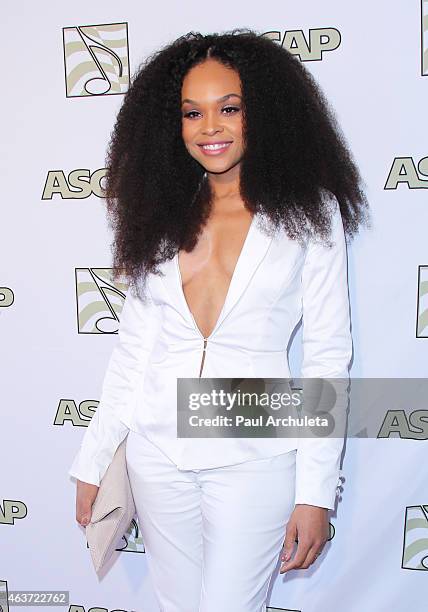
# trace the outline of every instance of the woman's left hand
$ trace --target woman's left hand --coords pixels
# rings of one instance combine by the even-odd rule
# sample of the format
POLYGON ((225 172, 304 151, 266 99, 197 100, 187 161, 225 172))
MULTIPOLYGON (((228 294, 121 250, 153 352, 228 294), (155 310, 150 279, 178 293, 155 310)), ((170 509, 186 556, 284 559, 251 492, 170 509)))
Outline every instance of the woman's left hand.
POLYGON ((324 546, 329 537, 329 532, 328 509, 323 507, 315 506, 307 504, 296 504, 288 522, 286 528, 286 535, 281 556, 282 565, 281 563, 280 573, 284 573, 291 569, 306 569, 316 560, 317 556, 321 553, 324 546), (291 557, 296 539, 298 542, 297 549, 292 561, 291 557))

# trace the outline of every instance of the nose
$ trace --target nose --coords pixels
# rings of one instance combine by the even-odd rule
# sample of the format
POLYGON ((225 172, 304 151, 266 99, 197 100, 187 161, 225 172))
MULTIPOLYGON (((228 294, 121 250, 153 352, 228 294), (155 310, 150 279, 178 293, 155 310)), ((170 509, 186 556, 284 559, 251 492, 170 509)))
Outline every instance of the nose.
POLYGON ((216 112, 206 112, 203 117, 202 132, 203 133, 208 135, 212 135, 218 132, 223 131, 223 128, 216 112))

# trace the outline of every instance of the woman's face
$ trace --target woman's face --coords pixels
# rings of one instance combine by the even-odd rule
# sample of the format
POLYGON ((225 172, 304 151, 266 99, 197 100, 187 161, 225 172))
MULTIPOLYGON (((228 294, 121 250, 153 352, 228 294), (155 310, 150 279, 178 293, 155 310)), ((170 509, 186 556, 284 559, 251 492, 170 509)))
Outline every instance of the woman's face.
POLYGON ((243 154, 241 86, 239 76, 237 72, 212 59, 208 59, 201 63, 191 68, 184 78, 182 88, 182 137, 189 154, 201 164, 207 172, 218 173, 223 173, 237 166, 240 162, 243 154), (218 143, 216 148, 203 146, 218 143))

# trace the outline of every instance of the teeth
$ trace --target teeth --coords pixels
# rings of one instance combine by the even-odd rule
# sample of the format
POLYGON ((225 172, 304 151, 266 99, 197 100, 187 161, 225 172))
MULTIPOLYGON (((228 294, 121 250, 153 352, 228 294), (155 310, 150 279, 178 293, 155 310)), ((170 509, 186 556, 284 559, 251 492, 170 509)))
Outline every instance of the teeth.
POLYGON ((204 149, 210 149, 214 150, 227 147, 230 143, 227 143, 223 144, 218 144, 202 145, 204 149))

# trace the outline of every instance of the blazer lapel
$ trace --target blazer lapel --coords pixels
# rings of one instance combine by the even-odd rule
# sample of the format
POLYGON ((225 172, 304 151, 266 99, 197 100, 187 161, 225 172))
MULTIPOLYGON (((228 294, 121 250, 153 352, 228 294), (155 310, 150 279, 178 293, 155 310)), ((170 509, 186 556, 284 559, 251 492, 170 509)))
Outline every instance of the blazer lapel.
POLYGON ((253 220, 236 265, 229 287, 223 307, 213 332, 218 328, 231 311, 245 290, 268 251, 270 245, 272 241, 272 237, 263 232, 259 225, 261 218, 259 214, 255 213, 253 220))
MULTIPOLYGON (((264 232, 260 225, 261 217, 260 213, 255 213, 233 273, 227 294, 221 312, 211 335, 215 332, 230 312, 241 296, 267 253, 273 237, 264 232)), ((196 327, 196 323, 191 313, 184 295, 178 263, 178 251, 173 258, 165 262, 159 267, 164 276, 158 276, 168 293, 172 303, 176 308, 189 323, 196 327)))

